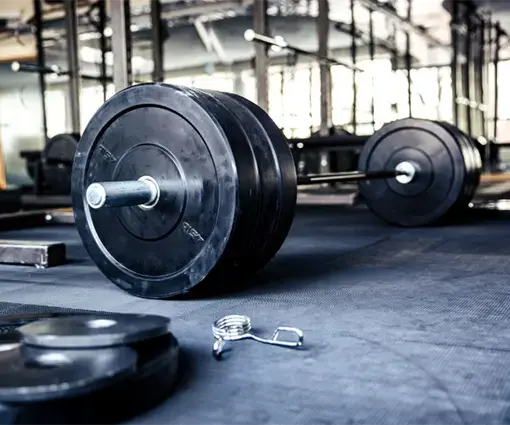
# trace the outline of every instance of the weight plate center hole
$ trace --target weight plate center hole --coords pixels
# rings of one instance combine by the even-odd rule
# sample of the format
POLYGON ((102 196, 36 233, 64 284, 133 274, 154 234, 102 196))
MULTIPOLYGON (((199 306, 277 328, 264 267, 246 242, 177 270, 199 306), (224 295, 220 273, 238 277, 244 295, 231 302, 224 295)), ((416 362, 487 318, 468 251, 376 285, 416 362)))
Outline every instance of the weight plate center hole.
POLYGON ((412 182, 418 170, 417 169, 416 165, 408 161, 403 161, 396 165, 395 172, 398 173, 396 177, 397 182, 403 184, 407 184, 412 182))
POLYGON ((86 326, 92 329, 102 329, 111 327, 115 325, 116 325, 117 321, 110 319, 94 319, 86 322, 86 326))

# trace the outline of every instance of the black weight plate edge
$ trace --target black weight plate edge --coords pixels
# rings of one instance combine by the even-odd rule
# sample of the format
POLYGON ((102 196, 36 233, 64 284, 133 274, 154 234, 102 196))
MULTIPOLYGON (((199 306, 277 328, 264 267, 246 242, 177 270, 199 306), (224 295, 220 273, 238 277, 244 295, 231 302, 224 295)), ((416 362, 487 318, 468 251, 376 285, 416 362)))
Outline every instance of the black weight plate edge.
POLYGON ((58 160, 63 159, 67 161, 73 161, 76 149, 80 136, 74 133, 61 133, 63 134, 58 134, 49 139, 44 148, 42 152, 42 156, 43 160, 54 159, 58 160), (62 154, 66 154, 72 151, 72 155, 68 156, 62 156, 62 154), (66 147, 63 151, 62 148, 56 147, 60 145, 66 147))
POLYGON ((469 203, 472 199, 479 184, 481 169, 481 159, 479 151, 470 140, 468 135, 452 124, 445 122, 439 122, 459 139, 459 143, 462 143, 463 154, 466 159, 466 188, 464 196, 459 200, 458 205, 456 205, 453 211, 464 210, 468 207, 469 203))
POLYGON ((271 258, 272 252, 268 249, 280 212, 281 197, 280 190, 282 178, 273 146, 261 124, 252 112, 242 103, 238 101, 227 93, 217 92, 210 92, 224 103, 227 108, 236 116, 249 136, 249 141, 252 145, 259 170, 261 191, 260 196, 259 218, 255 231, 256 238, 255 249, 249 262, 250 273, 254 273, 264 267, 271 258))
POLYGON ((471 152, 469 150, 463 135, 459 130, 445 122, 439 121, 433 121, 442 126, 454 139, 458 144, 461 150, 464 161, 465 176, 464 179, 464 189, 455 203, 451 208, 449 212, 445 214, 444 221, 449 220, 451 216, 463 206, 466 202, 472 189, 473 183, 472 169, 474 165, 474 159, 471 152))
POLYGON ((244 277, 250 269, 250 264, 257 250, 257 241, 256 228, 260 218, 261 184, 260 176, 257 162, 253 148, 246 130, 235 114, 213 93, 195 88, 185 88, 191 93, 199 98, 201 104, 217 120, 229 142, 235 159, 238 179, 238 192, 239 208, 234 230, 226 249, 223 259, 204 281, 207 286, 214 284, 214 288, 210 287, 204 289, 214 292, 237 287, 240 277, 244 277))
POLYGON ((88 350, 63 350, 43 349, 28 347, 21 343, 8 350, 0 350, 0 402, 7 403, 37 403, 51 400, 66 399, 85 395, 97 390, 111 385, 125 378, 136 371, 137 356, 135 351, 128 347, 88 350), (55 362, 56 358, 65 359, 59 366, 55 362), (45 366, 41 366, 42 359, 49 359, 45 366))
MULTIPOLYGON (((71 196, 76 225, 83 243, 89 255, 101 272, 111 281, 121 289, 138 297, 156 299, 165 299, 186 293, 205 278, 222 257, 231 235, 238 206, 233 200, 237 202, 237 190, 236 182, 229 181, 227 176, 236 174, 235 164, 231 150, 220 129, 218 124, 200 105, 196 98, 180 87, 166 84, 144 83, 121 90, 100 107, 89 122, 79 142, 73 165, 71 196), (110 123, 135 105, 156 106, 177 112, 186 119, 193 118, 194 128, 201 137, 210 136, 209 132, 210 128, 217 128, 214 135, 217 141, 223 138, 222 145, 226 148, 222 153, 214 152, 219 162, 219 157, 225 159, 216 165, 221 188, 233 192, 219 201, 218 214, 222 219, 223 227, 216 227, 205 243, 209 245, 214 242, 218 245, 206 258, 195 259, 186 270, 185 280, 178 289, 171 287, 166 292, 149 293, 138 286, 139 277, 125 270, 121 264, 111 257, 107 258, 101 247, 101 240, 90 225, 91 219, 90 211, 85 198, 85 184, 87 177, 88 160, 92 150, 105 129, 110 123)), ((144 277, 145 282, 150 283, 149 277, 144 277)))
MULTIPOLYGON (((161 403, 175 391, 184 374, 185 362, 181 360, 182 355, 177 339, 170 333, 151 340, 128 346, 138 354, 137 368, 136 372, 111 386, 102 388, 95 392, 81 397, 40 403, 22 404, 3 404, 4 416, 9 416, 9 423, 41 424, 116 423, 130 419, 145 412, 161 403)), ((3 413, 0 409, 0 418, 3 413)))
POLYGON ((274 227, 269 239, 266 254, 267 261, 274 257, 283 244, 291 228, 295 212, 297 197, 297 180, 296 169, 293 156, 286 138, 279 128, 265 111, 257 105, 245 98, 236 94, 230 93, 226 93, 231 97, 241 103, 250 110, 260 123, 267 134, 268 140, 273 148, 274 152, 274 157, 279 169, 279 173, 282 177, 280 191, 281 198, 280 202, 280 212, 278 216, 277 223, 274 227))
POLYGON ((168 333, 171 320, 164 316, 140 314, 115 314, 103 315, 85 314, 39 320, 20 327, 18 331, 22 336, 24 344, 37 347, 55 349, 105 348, 134 343, 152 339, 168 333))
MULTIPOLYGON (((398 130, 399 127, 406 128, 417 128, 431 132, 425 127, 432 125, 436 126, 450 136, 455 145, 459 150, 459 154, 463 157, 462 147, 455 141, 455 137, 437 122, 419 118, 404 118, 390 122, 384 125, 371 136, 364 145, 360 153, 358 168, 361 171, 366 171, 367 163, 371 156, 374 148, 381 140, 389 134, 398 130)), ((370 193, 371 189, 367 186, 366 182, 360 182, 359 186, 360 192, 366 204, 375 216, 383 221, 396 226, 405 228, 430 226, 441 222, 454 204, 444 208, 435 214, 438 217, 425 221, 413 221, 405 223, 400 221, 396 221, 379 213, 377 209, 372 205, 370 193)), ((465 179, 465 171, 463 176, 462 183, 465 179)), ((461 185, 462 189, 465 186, 461 185)))

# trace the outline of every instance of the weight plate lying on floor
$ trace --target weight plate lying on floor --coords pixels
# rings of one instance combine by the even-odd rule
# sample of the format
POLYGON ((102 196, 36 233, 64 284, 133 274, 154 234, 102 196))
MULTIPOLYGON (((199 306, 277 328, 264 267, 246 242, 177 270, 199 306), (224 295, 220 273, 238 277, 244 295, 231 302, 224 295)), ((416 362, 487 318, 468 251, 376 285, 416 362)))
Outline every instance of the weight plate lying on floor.
POLYGON ((0 404, 0 423, 13 424, 53 424, 84 423, 117 423, 134 417, 153 407, 170 395, 180 378, 183 366, 180 360, 178 341, 169 333, 140 343, 129 345, 137 354, 137 365, 135 373, 127 375, 124 379, 117 381, 112 385, 98 388, 98 390, 82 396, 36 403, 6 403, 0 404))
POLYGON ((431 224, 444 217, 461 203, 466 194, 466 185, 471 182, 470 170, 466 168, 463 146, 455 136, 439 123, 420 119, 409 118, 396 121, 385 125, 366 141, 360 156, 359 169, 368 173, 372 171, 393 170, 400 164, 405 162, 413 164, 416 172, 412 180, 406 183, 399 182, 400 178, 381 180, 368 180, 360 183, 360 191, 368 206, 377 216, 390 223, 403 226, 417 226, 431 224))
POLYGON ((52 312, 48 313, 44 313, 24 314, 14 315, 0 316, 0 334, 6 332, 10 332, 22 326, 35 321, 40 320, 51 318, 64 317, 71 316, 77 314, 72 312, 67 313, 65 312, 52 312))
POLYGON ((102 272, 119 287, 135 295, 151 298, 165 298, 184 293, 204 280, 222 260, 239 216, 239 171, 228 138, 214 116, 204 107, 194 93, 177 87, 161 84, 140 84, 126 89, 116 94, 98 110, 87 126, 79 143, 73 168, 72 198, 77 227, 87 251, 102 272), (88 186, 95 182, 134 180, 147 175, 166 185, 162 187, 160 200, 153 209, 145 210, 137 206, 93 209, 89 207, 85 196, 88 186))
POLYGON ((160 336, 169 333, 170 319, 162 316, 152 315, 120 314, 100 315, 86 314, 88 315, 75 315, 67 317, 51 318, 30 323, 19 328, 24 343, 30 345, 49 348, 89 348, 110 347, 138 342, 160 336))
POLYGON ((25 402, 38 402, 73 397, 90 393, 126 377, 135 370, 137 357, 135 351, 127 347, 119 347, 108 349, 84 350, 54 350, 40 349, 18 345, 8 350, 0 351, 0 401, 14 403, 25 402))

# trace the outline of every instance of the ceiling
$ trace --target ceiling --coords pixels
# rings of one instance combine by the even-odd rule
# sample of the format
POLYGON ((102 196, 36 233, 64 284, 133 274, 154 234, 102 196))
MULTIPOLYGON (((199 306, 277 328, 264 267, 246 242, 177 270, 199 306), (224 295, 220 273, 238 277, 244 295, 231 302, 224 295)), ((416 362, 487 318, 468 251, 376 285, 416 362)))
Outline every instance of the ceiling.
MULTIPOLYGON (((195 67, 206 67, 250 60, 253 56, 253 46, 243 39, 244 30, 252 27, 250 7, 254 0, 162 0, 164 18, 167 24, 169 39, 164 43, 165 69, 172 70, 195 67), (199 16, 208 30, 213 32, 222 50, 221 54, 205 44, 194 23, 199 16), (192 14, 192 19, 187 21, 182 18, 192 14)), ((0 18, 7 19, 8 29, 20 29, 20 37, 0 38, 0 87, 19 83, 28 84, 37 80, 33 75, 13 74, 8 67, 13 60, 27 61, 35 59, 36 52, 34 39, 26 23, 33 14, 33 0, 0 0, 0 18)), ((306 50, 316 50, 317 44, 315 16, 317 12, 317 0, 270 0, 270 27, 272 34, 282 36, 291 44, 306 50)), ((442 0, 413 1, 413 21, 429 30, 440 43, 447 45, 449 41, 449 15, 442 6, 442 0)), ((150 21, 148 13, 151 0, 131 0, 133 19, 137 31, 134 35, 134 54, 139 60, 141 69, 152 67, 149 35, 150 21)), ((47 42, 47 64, 57 64, 65 68, 65 44, 63 38, 62 8, 45 4, 45 17, 48 21, 44 36, 55 40, 47 42)), ((351 22, 350 0, 330 0, 330 17, 333 21, 330 31, 330 48, 335 49, 349 48, 351 37, 335 29, 334 22, 351 22)), ((428 62, 448 61, 449 52, 443 48, 441 59, 432 59, 430 41, 417 32, 412 34, 413 55, 428 62)), ((510 1, 492 0, 476 0, 481 6, 491 8, 495 17, 510 29, 510 1)), ((358 6, 355 10, 357 28, 368 32, 368 13, 364 7, 358 6)), ((376 33, 381 38, 387 38, 387 18, 374 13, 376 33)), ((82 34, 80 47, 91 50, 97 47, 97 40, 86 40, 87 25, 82 25, 79 30, 82 34)), ((83 72, 92 73, 96 71, 97 66, 83 62, 82 67, 83 72)), ((86 11, 93 0, 80 0, 80 11, 86 11)), ((402 45, 406 37, 400 37, 396 40, 402 45)))

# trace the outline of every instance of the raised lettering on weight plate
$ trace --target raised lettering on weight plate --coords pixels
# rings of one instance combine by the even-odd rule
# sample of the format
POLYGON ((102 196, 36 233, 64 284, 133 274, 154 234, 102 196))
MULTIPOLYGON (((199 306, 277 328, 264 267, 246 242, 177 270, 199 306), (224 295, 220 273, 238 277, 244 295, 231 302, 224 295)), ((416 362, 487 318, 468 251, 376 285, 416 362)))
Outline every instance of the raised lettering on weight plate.
POLYGON ((110 163, 115 163, 117 162, 117 158, 104 146, 103 145, 99 145, 99 151, 104 160, 110 163))
POLYGON ((185 233, 196 242, 199 243, 203 243, 204 241, 203 237, 201 236, 197 230, 192 227, 189 223, 185 222, 183 222, 183 229, 184 233, 185 233))

